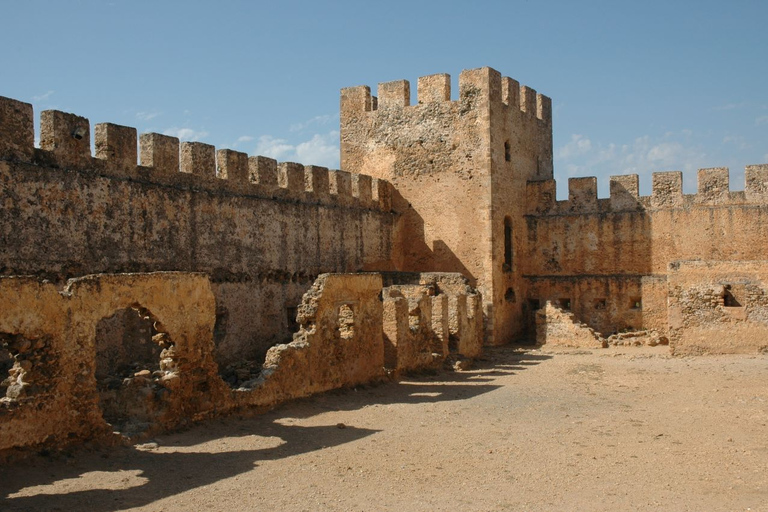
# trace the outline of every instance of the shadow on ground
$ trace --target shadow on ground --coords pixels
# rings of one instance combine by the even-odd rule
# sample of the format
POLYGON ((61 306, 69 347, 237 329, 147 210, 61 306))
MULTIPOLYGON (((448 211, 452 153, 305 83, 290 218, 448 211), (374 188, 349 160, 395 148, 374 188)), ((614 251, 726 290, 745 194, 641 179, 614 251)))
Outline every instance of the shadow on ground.
POLYGON ((380 431, 345 425, 309 426, 287 425, 279 422, 286 418, 305 418, 331 411, 349 411, 376 404, 419 404, 468 399, 500 388, 492 382, 500 377, 516 373, 551 357, 514 349, 489 349, 485 358, 477 363, 474 370, 463 372, 442 372, 432 375, 412 376, 400 382, 366 386, 336 391, 286 404, 266 414, 244 418, 231 417, 212 420, 194 427, 190 431, 157 437, 158 448, 148 450, 143 446, 96 451, 81 450, 73 454, 61 454, 54 457, 41 455, 0 468, 0 510, 54 510, 103 512, 148 505, 156 501, 250 471, 262 461, 276 460, 356 441, 380 431), (33 496, 13 496, 22 490, 77 478, 89 472, 121 473, 133 478, 135 485, 128 488, 75 490, 58 492, 41 489, 33 496), (224 438, 240 438, 253 435, 253 444, 246 439, 237 443, 240 449, 216 453, 205 452, 205 447, 194 448, 206 442, 224 438), (275 447, 263 448, 265 437, 280 439, 275 447), (242 445, 260 446, 253 449, 242 449, 242 445))

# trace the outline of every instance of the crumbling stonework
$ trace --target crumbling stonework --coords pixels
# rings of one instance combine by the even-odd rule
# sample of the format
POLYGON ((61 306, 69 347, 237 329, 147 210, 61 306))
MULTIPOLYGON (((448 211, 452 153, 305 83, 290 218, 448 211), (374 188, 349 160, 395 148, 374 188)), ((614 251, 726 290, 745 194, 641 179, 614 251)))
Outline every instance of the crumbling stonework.
POLYGON ((545 306, 536 311, 536 342, 540 345, 585 348, 601 348, 605 346, 604 340, 592 329, 576 320, 573 314, 555 305, 550 301, 546 301, 545 306))
POLYGON ((768 261, 739 262, 705 261, 674 262, 670 265, 669 288, 669 321, 670 341, 674 354, 731 353, 768 353, 768 284, 766 277, 768 270, 768 261))
POLYGON ((250 385, 255 391, 250 395, 238 396, 238 401, 248 405, 271 405, 287 399, 300 397, 332 389, 374 381, 384 376, 384 353, 382 317, 382 305, 378 295, 382 292, 381 276, 376 274, 334 275, 324 274, 319 277, 304 297, 296 315, 300 327, 292 342, 272 347, 268 352, 261 376, 250 385))
POLYGON ((759 261, 768 240, 768 224, 763 220, 768 210, 768 199, 763 184, 768 182, 768 165, 747 167, 745 191, 729 192, 728 168, 702 169, 698 172, 699 190, 697 194, 685 195, 682 191, 682 174, 678 172, 654 173, 652 196, 638 196, 638 175, 611 177, 611 198, 598 200, 596 178, 574 178, 569 180, 570 195, 568 201, 555 201, 553 180, 528 183, 527 250, 525 261, 528 284, 528 299, 531 309, 545 300, 569 300, 572 310, 580 320, 605 335, 625 330, 653 329, 665 336, 668 326, 667 289, 670 276, 668 266, 673 261, 698 259, 728 262, 759 261))
POLYGON ((22 371, 11 373, 14 381, 0 402, 0 452, 16 447, 33 446, 58 446, 84 439, 109 437, 119 427, 127 438, 176 426, 182 422, 203 417, 215 411, 227 390, 216 374, 212 341, 214 298, 208 278, 202 274, 160 273, 89 276, 71 280, 63 290, 33 278, 0 278, 0 328, 8 351, 22 371), (130 374, 98 375, 102 383, 107 379, 117 379, 102 388, 97 382, 97 355, 103 347, 95 346, 101 321, 126 308, 138 311, 150 317, 155 328, 164 334, 149 341, 165 347, 156 371, 139 370, 130 374), (125 417, 119 418, 119 425, 109 425, 102 417, 99 395, 108 389, 134 400, 129 404, 123 402, 125 417))
POLYGON ((555 346, 582 348, 606 348, 610 346, 647 346, 668 345, 669 339, 654 330, 638 330, 624 331, 605 337, 587 325, 577 320, 575 315, 561 305, 556 304, 547 300, 544 306, 536 311, 536 341, 537 345, 550 347, 555 346))
MULTIPOLYGON (((385 377, 384 306, 379 296, 386 294, 380 274, 321 274, 299 304, 297 318, 300 326, 291 343, 273 346, 255 376, 233 390, 220 376, 214 357, 215 298, 209 278, 202 274, 166 272, 145 274, 111 274, 87 276, 69 281, 64 290, 30 277, 0 279, 0 436, 0 458, 16 450, 60 447, 90 439, 110 443, 132 441, 194 421, 249 406, 267 406, 324 391, 380 380, 385 377)), ((468 357, 479 355, 482 337, 480 330, 460 333, 466 345, 474 342, 475 352, 468 357)), ((406 310, 392 320, 401 323, 410 321, 406 310)), ((427 363, 411 369, 430 367, 427 363)))
POLYGON ((384 278, 391 284, 384 288, 383 298, 384 318, 385 367, 396 374, 426 368, 437 368, 449 359, 473 359, 481 354, 483 343, 481 297, 461 274, 447 273, 387 273, 384 278))

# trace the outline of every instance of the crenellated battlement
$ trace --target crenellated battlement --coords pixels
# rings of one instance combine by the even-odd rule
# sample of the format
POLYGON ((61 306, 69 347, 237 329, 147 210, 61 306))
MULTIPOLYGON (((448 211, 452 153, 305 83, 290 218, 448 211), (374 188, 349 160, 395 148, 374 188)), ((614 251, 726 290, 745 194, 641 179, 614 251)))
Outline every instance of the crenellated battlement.
POLYGON ((768 164, 748 165, 745 170, 745 187, 743 191, 731 191, 729 187, 729 169, 725 167, 700 169, 697 174, 698 189, 696 194, 683 194, 683 173, 678 171, 652 173, 652 195, 643 197, 639 193, 639 179, 638 174, 610 176, 610 198, 597 198, 597 181, 596 177, 570 178, 568 182, 569 200, 556 201, 556 180, 531 181, 526 184, 527 215, 567 215, 593 213, 627 212, 645 210, 684 208, 695 206, 768 206, 768 164))
POLYGON ((416 108, 439 103, 447 103, 458 105, 502 104, 519 111, 547 125, 551 125, 552 121, 551 99, 509 77, 504 77, 497 71, 488 67, 462 71, 459 77, 459 98, 451 101, 451 77, 447 74, 436 74, 419 77, 417 84, 417 103, 411 104, 410 82, 406 80, 397 80, 378 84, 377 96, 372 96, 370 87, 366 85, 341 89, 341 107, 342 115, 353 116, 362 113, 370 113, 394 108, 401 109, 416 108))
POLYGON ((77 115, 54 110, 43 111, 40 116, 40 148, 34 148, 33 105, 0 96, 0 159, 36 165, 54 166, 69 171, 92 172, 102 176, 156 183, 162 186, 171 186, 322 205, 390 211, 391 207, 391 185, 383 180, 318 166, 284 162, 261 156, 252 156, 229 149, 219 149, 201 142, 180 142, 178 138, 156 133, 145 133, 138 136, 135 128, 108 123, 96 124, 93 129, 95 154, 91 155, 91 129, 89 120, 77 115))

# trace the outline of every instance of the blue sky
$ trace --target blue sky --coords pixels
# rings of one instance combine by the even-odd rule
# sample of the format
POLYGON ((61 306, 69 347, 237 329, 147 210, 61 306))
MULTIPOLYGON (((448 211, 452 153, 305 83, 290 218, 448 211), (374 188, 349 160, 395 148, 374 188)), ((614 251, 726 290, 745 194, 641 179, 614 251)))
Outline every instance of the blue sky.
POLYGON ((650 173, 656 171, 683 170, 686 192, 695 192, 696 168, 730 166, 732 190, 742 189, 744 165, 768 162, 768 7, 767 1, 565 2, 533 1, 244 2, 232 1, 70 1, 0 0, 0 95, 33 103, 36 111, 59 109, 88 117, 92 123, 111 122, 244 151, 309 164, 338 167, 338 92, 341 87, 403 79, 411 80, 413 100, 418 76, 449 72, 455 84, 461 69, 490 66, 553 98, 555 171, 560 199, 567 195, 567 177, 598 176, 601 197, 607 195, 609 174, 640 173, 642 194, 650 193, 650 173))

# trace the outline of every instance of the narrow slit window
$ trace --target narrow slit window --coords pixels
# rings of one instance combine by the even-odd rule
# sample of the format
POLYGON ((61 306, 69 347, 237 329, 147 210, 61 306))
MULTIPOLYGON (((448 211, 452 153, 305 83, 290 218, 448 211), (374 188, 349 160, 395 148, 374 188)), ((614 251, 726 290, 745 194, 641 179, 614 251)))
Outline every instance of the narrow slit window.
POLYGON ((508 272, 512 272, 513 257, 512 234, 512 225, 511 218, 507 216, 504 221, 504 258, 503 271, 508 272))
POLYGON ((504 144, 504 149, 505 161, 510 162, 511 160, 511 148, 510 143, 511 142, 507 141, 504 144))
POLYGON ((355 321, 354 316, 354 312, 350 304, 341 304, 338 311, 338 328, 341 339, 350 339, 354 338, 354 327, 355 321))

